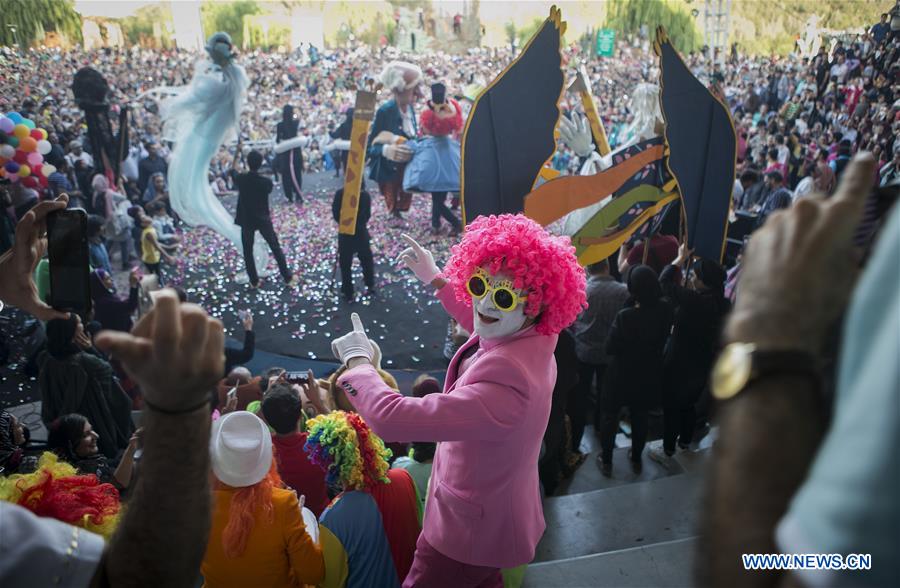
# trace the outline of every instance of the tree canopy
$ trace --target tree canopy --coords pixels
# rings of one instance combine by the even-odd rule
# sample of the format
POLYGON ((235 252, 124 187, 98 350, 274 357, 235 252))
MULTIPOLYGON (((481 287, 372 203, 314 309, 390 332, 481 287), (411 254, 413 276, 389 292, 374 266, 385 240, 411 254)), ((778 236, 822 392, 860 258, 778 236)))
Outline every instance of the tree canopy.
POLYGON ((673 44, 680 52, 686 53, 702 47, 702 39, 694 18, 684 3, 671 0, 609 0, 606 26, 626 35, 636 35, 644 31, 652 38, 658 25, 664 26, 673 44))
POLYGON ((74 0, 4 0, 0 6, 0 45, 13 46, 18 42, 23 49, 43 40, 47 32, 56 32, 72 42, 82 42, 82 21, 80 15, 74 10, 74 0))
POLYGON ((227 32, 231 37, 236 47, 242 47, 244 43, 244 16, 255 15, 263 12, 255 0, 238 0, 233 2, 204 2, 201 6, 201 16, 204 33, 207 37, 218 31, 227 32))

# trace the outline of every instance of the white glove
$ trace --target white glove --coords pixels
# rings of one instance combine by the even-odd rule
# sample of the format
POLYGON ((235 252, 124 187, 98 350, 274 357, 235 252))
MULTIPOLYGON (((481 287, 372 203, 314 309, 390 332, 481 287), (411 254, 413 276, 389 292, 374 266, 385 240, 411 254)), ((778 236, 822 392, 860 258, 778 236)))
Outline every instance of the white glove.
POLYGON ((434 260, 433 256, 429 250, 425 249, 420 245, 411 237, 405 233, 400 236, 408 243, 409 247, 400 253, 396 262, 397 264, 404 263, 422 283, 429 284, 441 274, 440 270, 434 260))
POLYGON ((402 145, 388 144, 390 145, 384 145, 382 153, 383 153, 384 157, 391 161, 399 163, 408 162, 412 157, 412 151, 409 147, 402 145))
POLYGON ((375 341, 370 339, 369 341, 373 349, 373 357, 371 361, 373 366, 377 369, 381 369, 382 356, 382 352, 379 345, 375 341))
POLYGON ((372 360, 375 354, 373 347, 367 336, 363 325, 357 313, 352 313, 351 318, 353 326, 353 331, 339 338, 332 341, 332 351, 336 358, 340 360, 342 364, 346 365, 351 359, 358 358, 364 358, 368 361, 372 360))
POLYGON ((590 126, 585 116, 573 112, 571 121, 567 116, 560 117, 559 129, 560 133, 560 139, 580 157, 587 157, 590 153, 594 151, 594 146, 590 126))

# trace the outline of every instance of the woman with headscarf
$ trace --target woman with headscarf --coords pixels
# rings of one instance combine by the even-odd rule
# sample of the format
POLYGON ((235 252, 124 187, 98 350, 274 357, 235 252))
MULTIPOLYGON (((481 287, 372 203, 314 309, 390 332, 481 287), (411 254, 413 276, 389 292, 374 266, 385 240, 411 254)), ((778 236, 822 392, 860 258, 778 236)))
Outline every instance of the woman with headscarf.
MULTIPOLYGON (((684 286, 680 268, 691 258, 691 251, 682 243, 677 259, 664 269, 660 277, 660 283, 666 296, 676 309, 671 338, 666 351, 665 362, 666 384, 663 391, 664 425, 664 455, 670 457, 676 452, 676 443, 683 451, 691 445, 697 417, 696 406, 707 388, 711 368, 718 353, 721 329, 731 305, 724 293, 727 272, 716 262, 705 258, 695 259, 684 286)), ((662 461, 665 456, 653 451, 650 457, 662 461)))
POLYGON ((132 316, 137 308, 139 300, 139 278, 135 270, 129 274, 129 296, 126 300, 117 295, 115 285, 111 276, 108 272, 102 269, 95 269, 90 276, 90 288, 94 311, 94 320, 100 323, 103 329, 130 332, 133 324, 132 316))
POLYGON ((649 407, 658 400, 663 383, 663 354, 673 320, 673 309, 663 298, 663 293, 655 271, 644 264, 630 267, 625 277, 629 295, 624 307, 616 316, 608 335, 606 351, 610 358, 601 392, 601 472, 610 477, 612 470, 612 457, 619 420, 620 409, 626 405, 629 409, 632 432, 629 459, 636 474, 642 470, 641 458, 647 435, 649 407))
POLYGON ((168 211, 169 201, 169 194, 165 175, 161 172, 157 172, 151 175, 146 188, 142 196, 142 202, 145 207, 151 203, 157 201, 165 202, 168 211))
POLYGON ((130 204, 126 196, 112 189, 107 178, 102 174, 96 174, 93 178, 91 185, 93 193, 93 207, 96 214, 104 217, 103 235, 109 243, 109 248, 116 246, 120 247, 122 268, 127 269, 132 250, 131 230, 133 223, 127 212, 130 204))
POLYGON ((84 415, 99 434, 99 450, 110 459, 115 459, 126 446, 134 428, 131 418, 131 401, 121 388, 108 362, 88 351, 92 349, 90 338, 85 333, 80 318, 72 313, 68 318, 49 320, 46 327, 47 335, 47 349, 38 356, 38 382, 42 400, 41 417, 47 427, 61 415, 72 413, 84 415))
POLYGON ((282 121, 276 125, 276 144, 292 140, 291 143, 285 143, 283 151, 276 147, 277 158, 276 163, 278 170, 282 177, 282 184, 284 196, 289 202, 293 202, 295 195, 298 203, 303 203, 301 190, 302 186, 302 173, 304 164, 303 160, 302 149, 305 144, 302 137, 298 137, 299 121, 295 118, 293 106, 287 103, 283 108, 282 121), (296 146, 288 147, 296 142, 296 146))
POLYGON ((17 473, 25 455, 25 447, 30 439, 30 432, 28 428, 23 426, 14 415, 4 410, 0 410, 0 474, 7 476, 17 473))
POLYGON ((62 460, 75 467, 80 475, 95 474, 101 483, 111 483, 121 490, 127 489, 131 481, 134 464, 134 458, 138 445, 139 431, 131 436, 126 450, 115 469, 106 455, 99 451, 98 441, 101 437, 87 418, 80 414, 66 414, 53 421, 48 428, 48 448, 62 460))

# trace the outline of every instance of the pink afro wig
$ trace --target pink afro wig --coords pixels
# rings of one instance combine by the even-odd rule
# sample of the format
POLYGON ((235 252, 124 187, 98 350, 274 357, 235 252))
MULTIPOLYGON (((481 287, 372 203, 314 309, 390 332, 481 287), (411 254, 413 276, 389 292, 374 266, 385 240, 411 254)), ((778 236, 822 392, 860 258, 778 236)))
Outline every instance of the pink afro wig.
POLYGON ((432 108, 428 108, 422 111, 420 118, 420 125, 427 134, 434 136, 444 136, 453 134, 461 130, 463 126, 462 111, 458 102, 454 99, 448 99, 447 103, 441 106, 446 110, 447 107, 455 109, 455 114, 451 116, 438 116, 432 108))
POLYGON ((466 289, 466 283, 478 267, 483 267, 493 274, 502 271, 512 277, 516 288, 529 291, 524 313, 530 317, 539 317, 535 327, 539 333, 547 335, 557 334, 572 323, 587 305, 585 289, 586 281, 584 270, 579 264, 569 238, 554 236, 548 233, 536 222, 521 214, 504 214, 499 216, 479 217, 467 226, 462 241, 453 247, 451 256, 442 275, 452 284, 456 298, 471 307, 471 298, 466 289))

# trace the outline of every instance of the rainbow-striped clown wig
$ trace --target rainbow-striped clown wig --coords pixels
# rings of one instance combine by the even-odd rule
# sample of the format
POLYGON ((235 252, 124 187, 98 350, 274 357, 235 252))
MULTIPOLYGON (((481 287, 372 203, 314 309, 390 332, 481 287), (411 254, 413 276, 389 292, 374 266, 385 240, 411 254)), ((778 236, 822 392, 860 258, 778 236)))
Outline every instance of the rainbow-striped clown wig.
POLYGON ((391 456, 391 451, 385 448, 383 441, 372 432, 360 415, 342 411, 334 411, 307 421, 308 438, 304 448, 312 462, 320 466, 326 473, 326 482, 331 486, 335 486, 350 490, 361 490, 370 491, 379 484, 389 483, 386 473, 389 467, 388 460, 391 456))
POLYGON ((479 217, 467 226, 462 241, 453 247, 451 256, 442 275, 453 287, 456 298, 468 306, 473 303, 465 285, 480 266, 495 274, 502 271, 513 277, 515 289, 527 290, 528 298, 524 308, 526 316, 537 317, 536 330, 543 335, 556 334, 570 325, 587 305, 585 292, 586 282, 584 270, 579 264, 569 237, 553 236, 533 220, 521 214, 505 214, 497 216, 479 217))
POLYGON ((96 475, 77 475, 76 469, 68 463, 59 461, 54 453, 46 452, 40 457, 38 470, 30 474, 18 474, 5 478, 0 477, 0 499, 24 507, 39 516, 53 518, 101 535, 108 540, 117 526, 121 509, 119 491, 110 483, 100 483, 96 475))

